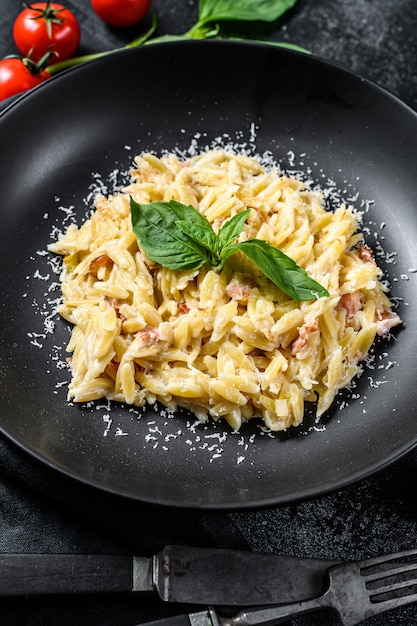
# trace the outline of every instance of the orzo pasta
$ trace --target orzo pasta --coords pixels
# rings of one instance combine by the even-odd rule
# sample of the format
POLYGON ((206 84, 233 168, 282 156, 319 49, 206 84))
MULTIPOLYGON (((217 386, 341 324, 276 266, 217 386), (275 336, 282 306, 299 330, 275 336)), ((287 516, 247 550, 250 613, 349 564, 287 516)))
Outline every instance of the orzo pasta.
POLYGON ((212 150, 182 162, 175 154, 159 158, 147 153, 136 158, 130 185, 112 197, 97 196, 93 214, 79 227, 72 225, 48 250, 64 256, 61 280, 63 299, 58 312, 74 326, 67 350, 72 353, 69 399, 78 403, 104 398, 139 406, 157 401, 170 408, 186 407, 201 420, 225 418, 234 430, 250 418, 260 417, 271 430, 278 431, 302 423, 305 401, 316 402, 318 416, 330 407, 338 391, 350 383, 377 336, 386 334, 402 320, 393 311, 380 271, 359 230, 361 215, 343 204, 334 211, 326 210, 320 194, 310 190, 303 182, 263 166, 258 159, 222 150, 212 150), (173 199, 196 207, 218 230, 225 220, 245 209, 251 210, 238 241, 254 238, 265 240, 292 258, 329 292, 329 297, 300 302, 290 298, 242 254, 232 255, 219 274, 207 266, 191 271, 172 271, 147 259, 132 230, 129 196, 140 204, 173 199))

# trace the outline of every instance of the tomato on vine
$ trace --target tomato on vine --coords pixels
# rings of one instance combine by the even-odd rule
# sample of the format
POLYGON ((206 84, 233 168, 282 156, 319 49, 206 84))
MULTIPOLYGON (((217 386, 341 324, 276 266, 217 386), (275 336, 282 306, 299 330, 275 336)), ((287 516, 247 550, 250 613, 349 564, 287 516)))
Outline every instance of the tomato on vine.
POLYGON ((130 26, 142 20, 151 7, 151 0, 91 0, 92 7, 99 17, 105 22, 113 26, 130 26))
POLYGON ((72 12, 60 4, 54 3, 49 0, 45 2, 36 2, 30 5, 24 5, 25 9, 19 14, 14 23, 13 32, 15 43, 20 53, 26 58, 29 54, 32 61, 37 62, 49 51, 54 53, 53 62, 61 61, 70 58, 76 51, 79 45, 81 33, 78 21, 72 12))
POLYGON ((52 53, 47 53, 37 64, 29 57, 21 58, 17 56, 13 55, 6 57, 0 60, 0 101, 28 90, 40 84, 50 78, 50 74, 45 68, 52 53))

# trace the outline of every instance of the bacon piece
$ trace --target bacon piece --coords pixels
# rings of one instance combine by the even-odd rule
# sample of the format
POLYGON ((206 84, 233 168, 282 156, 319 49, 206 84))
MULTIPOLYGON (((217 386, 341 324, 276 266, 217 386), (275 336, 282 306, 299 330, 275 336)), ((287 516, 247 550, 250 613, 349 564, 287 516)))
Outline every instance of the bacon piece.
POLYGON ((318 330, 319 324, 317 317, 314 320, 306 322, 298 329, 299 334, 297 338, 292 342, 291 352, 291 356, 296 356, 299 351, 306 345, 309 339, 314 332, 318 330))
POLYGON ((142 339, 144 347, 158 342, 160 337, 160 333, 158 329, 154 327, 147 325, 142 331, 138 331, 137 335, 142 339))
POLYGON ((388 310, 384 310, 378 314, 377 327, 376 333, 380 336, 384 336, 388 335, 391 328, 395 327, 401 324, 402 322, 401 318, 395 313, 388 310))
POLYGON ((90 273, 97 277, 97 274, 100 267, 107 266, 112 266, 114 263, 112 259, 105 253, 95 258, 90 264, 89 269, 89 273, 90 273))
POLYGON ((185 314, 189 312, 190 311, 190 307, 184 302, 177 304, 177 308, 180 312, 185 314))
POLYGON ((247 302, 252 290, 252 288, 248 285, 240 282, 238 279, 235 278, 230 281, 226 287, 226 292, 229 297, 233 300, 237 300, 243 302, 247 302))
POLYGON ((122 303, 116 298, 107 297, 106 295, 105 299, 111 307, 115 310, 116 314, 119 319, 122 319, 122 316, 120 312, 120 307, 122 303))
POLYGON ((119 367, 119 363, 113 360, 109 362, 105 369, 105 373, 113 380, 116 380, 117 372, 119 367))
POLYGON ((364 262, 376 263, 373 257, 373 251, 369 247, 362 243, 359 243, 358 248, 358 250, 359 258, 364 262))
POLYGON ((345 309, 348 320, 352 319, 363 307, 364 301, 363 293, 359 290, 352 293, 347 293, 342 295, 337 306, 337 309, 345 309))

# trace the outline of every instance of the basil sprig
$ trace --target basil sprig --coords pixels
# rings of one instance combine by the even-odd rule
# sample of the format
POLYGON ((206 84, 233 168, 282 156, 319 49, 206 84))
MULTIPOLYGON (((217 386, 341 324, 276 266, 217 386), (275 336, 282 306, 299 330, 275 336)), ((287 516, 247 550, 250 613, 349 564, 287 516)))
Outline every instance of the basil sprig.
POLYGON ((262 240, 254 239, 236 243, 250 210, 245 210, 225 221, 217 233, 213 229, 209 221, 192 206, 172 200, 165 202, 153 202, 149 204, 139 204, 131 196, 130 203, 133 230, 137 237, 142 248, 149 259, 172 270, 183 270, 198 269, 207 263, 217 271, 221 271, 228 258, 239 250, 259 267, 266 277, 296 301, 309 300, 329 296, 328 291, 309 276, 305 270, 296 264, 294 260, 275 247, 262 240))
POLYGON ((258 0, 255 2, 252 0, 199 0, 199 23, 204 24, 202 23, 232 20, 252 21, 256 20, 270 22, 275 21, 296 4, 297 0, 258 0))
MULTIPOLYGON (((222 28, 227 22, 248 23, 256 21, 270 23, 279 19, 288 11, 294 7, 298 0, 199 0, 197 19, 190 29, 181 34, 163 34, 156 37, 153 36, 158 26, 158 18, 157 13, 154 9, 152 23, 148 30, 123 47, 132 48, 147 44, 194 39, 207 39, 227 37, 222 28)), ((56 74, 66 69, 113 53, 117 49, 113 49, 70 58, 48 66, 48 71, 51 75, 56 74)), ((289 42, 262 41, 271 45, 293 49, 306 53, 307 50, 289 42)), ((243 38, 240 37, 230 37, 234 40, 243 38)))

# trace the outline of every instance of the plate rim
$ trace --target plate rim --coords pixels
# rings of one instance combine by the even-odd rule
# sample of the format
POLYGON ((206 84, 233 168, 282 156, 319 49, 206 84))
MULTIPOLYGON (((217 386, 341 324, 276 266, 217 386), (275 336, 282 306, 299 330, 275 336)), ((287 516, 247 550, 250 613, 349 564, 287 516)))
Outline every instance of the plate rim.
MULTIPOLYGON (((35 448, 31 448, 8 432, 0 422, 0 432, 31 456, 51 468, 84 484, 92 486, 106 492, 136 500, 173 507, 222 510, 227 509, 235 510, 253 508, 261 508, 273 505, 290 503, 317 497, 345 487, 371 476, 377 472, 381 471, 411 451, 417 444, 417 432, 413 440, 394 451, 381 462, 376 462, 365 471, 359 470, 343 480, 323 488, 318 493, 316 488, 306 489, 282 500, 275 497, 265 498, 261 501, 253 500, 246 502, 239 501, 231 503, 200 503, 196 505, 178 502, 174 503, 146 498, 126 493, 92 479, 88 479, 80 475, 75 471, 60 465, 42 456, 35 448)), ((312 55, 267 43, 248 41, 181 41, 157 43, 153 43, 152 46, 171 48, 195 46, 249 46, 257 48, 274 48, 284 55, 290 55, 303 56, 311 62, 345 73, 366 84, 371 88, 377 90, 413 115, 417 124, 417 113, 397 96, 384 87, 337 63, 312 55)), ((72 67, 53 77, 48 81, 21 95, 0 112, 0 122, 29 98, 36 99, 39 92, 48 89, 48 84, 55 84, 59 81, 66 81, 68 76, 72 76, 74 72, 87 71, 95 64, 103 64, 108 59, 118 56, 142 54, 144 47, 118 50, 100 58, 94 60, 83 66, 72 67)))

